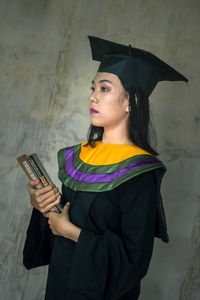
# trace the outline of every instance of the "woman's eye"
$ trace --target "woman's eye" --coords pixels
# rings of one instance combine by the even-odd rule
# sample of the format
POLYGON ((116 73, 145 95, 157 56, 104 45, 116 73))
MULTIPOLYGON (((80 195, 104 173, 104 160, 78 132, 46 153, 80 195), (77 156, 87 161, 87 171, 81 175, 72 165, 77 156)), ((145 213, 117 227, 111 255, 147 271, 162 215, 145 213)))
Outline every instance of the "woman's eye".
POLYGON ((107 92, 111 90, 110 89, 106 87, 101 87, 101 88, 103 92, 107 92))
MULTIPOLYGON (((106 87, 101 87, 101 91, 103 92, 107 92, 111 90, 110 89, 106 87)), ((91 91, 94 92, 95 91, 95 87, 91 86, 93 87, 90 87, 91 91)))
POLYGON ((94 87, 90 87, 91 91, 94 92, 95 88, 94 87))

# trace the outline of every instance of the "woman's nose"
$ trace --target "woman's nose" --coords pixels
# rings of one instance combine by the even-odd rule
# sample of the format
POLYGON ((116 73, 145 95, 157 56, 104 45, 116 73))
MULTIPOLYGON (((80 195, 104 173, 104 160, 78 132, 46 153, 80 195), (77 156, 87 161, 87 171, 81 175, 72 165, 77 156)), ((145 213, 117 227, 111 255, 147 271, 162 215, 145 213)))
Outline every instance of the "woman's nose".
POLYGON ((93 102, 97 102, 98 100, 98 96, 96 92, 97 91, 93 91, 90 97, 90 101, 93 102))

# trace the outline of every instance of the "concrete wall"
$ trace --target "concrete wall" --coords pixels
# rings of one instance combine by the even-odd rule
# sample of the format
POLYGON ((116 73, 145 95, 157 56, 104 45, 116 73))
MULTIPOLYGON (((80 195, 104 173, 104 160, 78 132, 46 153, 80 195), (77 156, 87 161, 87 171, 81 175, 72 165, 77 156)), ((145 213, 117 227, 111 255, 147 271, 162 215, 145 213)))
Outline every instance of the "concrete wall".
POLYGON ((15 158, 22 153, 37 152, 54 180, 58 186, 56 153, 61 147, 72 145, 85 140, 89 123, 89 87, 98 64, 91 61, 89 45, 86 35, 95 35, 151 51, 183 73, 190 81, 188 86, 181 82, 161 82, 151 97, 151 109, 158 137, 158 151, 168 170, 163 182, 162 191, 168 222, 170 241, 167 245, 158 240, 155 241, 154 253, 148 274, 143 281, 140 300, 200 300, 200 194, 199 190, 200 152, 200 107, 199 103, 200 41, 200 0, 167 0, 163 1, 151 0, 111 0, 0 0, 0 141, 1 161, 0 176, 1 180, 0 221, 0 299, 37 300, 43 299, 46 277, 46 267, 27 272, 22 265, 22 252, 26 229, 31 211, 28 194, 25 188, 27 181, 15 158))

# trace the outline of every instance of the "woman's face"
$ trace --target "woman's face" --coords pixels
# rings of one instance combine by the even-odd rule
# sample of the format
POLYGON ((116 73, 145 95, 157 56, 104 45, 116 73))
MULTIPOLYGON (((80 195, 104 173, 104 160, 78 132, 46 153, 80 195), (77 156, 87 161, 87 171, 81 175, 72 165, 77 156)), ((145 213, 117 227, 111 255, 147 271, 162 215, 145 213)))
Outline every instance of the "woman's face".
POLYGON ((102 72, 98 72, 93 81, 92 82, 92 88, 91 86, 92 92, 90 98, 90 109, 91 123, 95 126, 104 127, 104 128, 108 127, 113 128, 119 125, 120 122, 126 121, 128 117, 128 112, 127 114, 129 103, 128 97, 125 95, 125 91, 119 79, 116 75, 110 73, 102 72), (92 113, 91 108, 97 111, 97 113, 92 113))

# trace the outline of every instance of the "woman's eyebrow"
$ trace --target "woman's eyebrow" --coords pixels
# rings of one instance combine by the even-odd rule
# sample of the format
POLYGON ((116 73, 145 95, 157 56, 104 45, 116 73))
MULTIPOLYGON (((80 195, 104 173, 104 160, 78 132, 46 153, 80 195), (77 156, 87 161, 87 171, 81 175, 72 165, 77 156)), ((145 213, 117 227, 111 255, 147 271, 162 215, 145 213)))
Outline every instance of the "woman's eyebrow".
MULTIPOLYGON (((113 84, 110 80, 104 79, 103 79, 98 82, 100 83, 107 82, 113 85, 113 84)), ((92 80, 92 84, 95 84, 95 82, 96 81, 92 80)))

